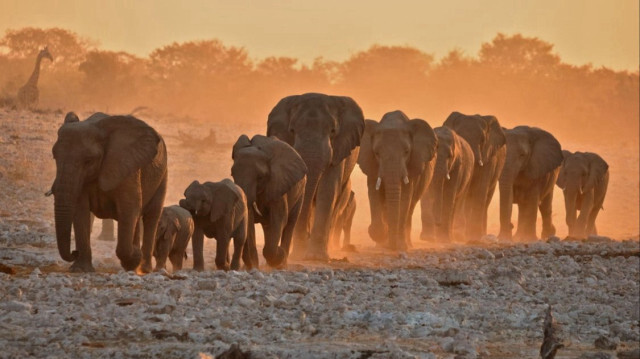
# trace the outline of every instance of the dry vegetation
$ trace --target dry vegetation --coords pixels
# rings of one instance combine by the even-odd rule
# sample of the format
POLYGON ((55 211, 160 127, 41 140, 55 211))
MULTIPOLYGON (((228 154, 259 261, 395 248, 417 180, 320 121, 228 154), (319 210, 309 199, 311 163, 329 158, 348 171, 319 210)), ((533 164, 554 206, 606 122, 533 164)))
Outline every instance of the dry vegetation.
MULTIPOLYGON (((65 30, 28 28, 8 32, 0 40, 0 190, 0 261, 18 271, 17 276, 0 275, 0 345, 16 356, 112 356, 122 352, 131 356, 217 354, 236 341, 259 357, 295 357, 301 353, 318 357, 496 357, 535 357, 540 347, 545 308, 552 303, 557 320, 568 329, 559 359, 595 351, 593 341, 601 335, 620 341, 619 350, 636 349, 638 337, 638 299, 639 169, 638 148, 639 74, 565 64, 552 51, 552 45, 535 38, 499 35, 472 57, 454 51, 438 62, 430 55, 408 47, 374 46, 339 63, 319 59, 307 66, 287 57, 252 60, 245 50, 224 45, 217 40, 171 44, 153 52, 146 58, 101 50, 91 42, 65 30), (566 149, 598 152, 609 162, 611 174, 608 196, 598 221, 600 234, 624 241, 595 243, 519 243, 488 242, 481 245, 432 247, 418 241, 419 209, 414 217, 414 251, 401 258, 375 249, 366 232, 369 221, 365 179, 358 168, 352 174, 358 204, 352 239, 360 252, 328 265, 294 262, 289 272, 231 274, 182 272, 184 279, 173 281, 157 274, 138 279, 120 270, 112 244, 95 241, 94 264, 100 274, 68 275, 56 251, 51 198, 43 197, 56 173, 50 150, 66 111, 76 111, 85 119, 93 110, 124 114, 145 106, 135 114, 156 128, 165 138, 169 154, 170 181, 166 204, 176 203, 191 180, 217 180, 230 176, 230 146, 240 134, 265 133, 267 113, 282 96, 310 91, 352 95, 369 118, 379 119, 384 112, 398 109, 438 127, 451 111, 495 114, 506 128, 525 123, 553 132, 566 149), (40 81, 40 111, 30 112, 13 109, 13 98, 31 72, 37 49, 47 43, 55 61, 43 63, 40 81), (217 146, 186 146, 193 139, 208 142, 214 130, 217 146), (54 312, 68 306, 73 316, 54 312), (100 321, 118 314, 120 320, 100 321), (214 297, 222 306, 211 304, 214 297)), ((561 191, 555 190, 554 221, 562 238, 566 233, 561 191)), ((497 194, 490 208, 489 232, 498 233, 497 194)), ((205 243, 207 267, 211 268, 215 241, 205 243)))

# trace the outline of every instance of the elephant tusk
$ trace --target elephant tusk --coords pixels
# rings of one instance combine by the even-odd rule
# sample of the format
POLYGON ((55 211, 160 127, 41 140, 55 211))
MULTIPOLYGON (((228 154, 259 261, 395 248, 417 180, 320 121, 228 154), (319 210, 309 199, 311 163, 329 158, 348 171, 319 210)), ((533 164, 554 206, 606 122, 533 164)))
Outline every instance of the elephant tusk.
POLYGON ((382 182, 381 177, 378 177, 376 184, 375 189, 378 190, 380 189, 381 183, 382 182))
POLYGON ((44 195, 47 197, 51 196, 53 194, 52 190, 48 190, 50 191, 47 191, 44 195))
POLYGON ((449 173, 447 173, 446 178, 448 180, 452 179, 451 178, 449 173))
POLYGON ((253 208, 256 213, 257 214, 262 217, 263 216, 259 209, 258 208, 256 202, 253 202, 253 208))
POLYGON ((410 183, 409 182, 408 176, 405 176, 403 180, 403 181, 405 185, 410 183))
POLYGON ((482 160, 480 158, 479 162, 479 166, 482 167, 484 164, 482 160))

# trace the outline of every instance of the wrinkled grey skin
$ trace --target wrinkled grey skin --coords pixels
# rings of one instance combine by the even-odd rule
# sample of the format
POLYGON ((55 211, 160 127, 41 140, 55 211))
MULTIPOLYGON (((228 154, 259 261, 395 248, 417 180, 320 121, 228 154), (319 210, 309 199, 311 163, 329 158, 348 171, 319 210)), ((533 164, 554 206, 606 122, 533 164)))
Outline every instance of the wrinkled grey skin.
POLYGON ((154 129, 132 116, 109 116, 99 112, 81 122, 75 114, 69 113, 58 132, 58 138, 52 150, 56 163, 56 177, 51 191, 54 196, 56 234, 59 253, 65 261, 73 262, 71 271, 94 271, 91 261, 90 234, 91 228, 91 213, 100 218, 111 218, 118 221, 118 233, 116 254, 125 270, 132 270, 139 268, 143 272, 150 272, 152 268, 151 258, 154 243, 156 226, 161 212, 166 191, 167 175, 167 156, 164 141, 154 129), (71 252, 70 246, 72 226, 75 234, 76 251, 71 252), (144 237, 140 248, 140 219, 144 219, 144 237))
MULTIPOLYGON (((341 196, 337 206, 339 215, 336 218, 335 224, 332 226, 331 245, 332 249, 336 249, 340 248, 340 238, 343 234, 343 239, 342 250, 348 252, 355 252, 355 246, 351 242, 351 229, 356 209, 356 203, 355 194, 353 191, 349 191, 347 196, 341 196)), ((349 180, 348 187, 350 190, 351 184, 349 180)), ((347 193, 347 190, 342 193, 347 193)))
POLYGON ((391 249, 403 251, 411 247, 410 233, 412 215, 416 205, 424 193, 431 180, 436 159, 437 137, 428 123, 420 119, 409 119, 402 111, 393 111, 384 115, 380 122, 366 119, 365 132, 362 138, 358 164, 367 178, 368 190, 371 214, 371 224, 369 228, 369 235, 376 242, 391 249))
MULTIPOLYGON (((457 224, 464 226, 465 220, 462 212, 474 169, 475 158, 471 148, 466 141, 453 130, 444 126, 434 129, 438 139, 436 164, 431 184, 423 196, 421 202, 422 233, 421 238, 425 240, 434 240, 448 242, 454 239, 453 225, 455 215, 457 224)), ((464 227, 459 229, 464 236, 464 227)))
POLYGON ((512 239, 512 227, 511 219, 513 203, 518 205, 518 225, 515 238, 519 240, 537 240, 536 228, 538 208, 542 217, 542 237, 546 238, 555 234, 555 228, 552 222, 552 211, 553 191, 563 158, 561 147, 555 137, 548 132, 538 128, 526 126, 519 126, 505 131, 507 141, 507 156, 502 174, 499 181, 500 195, 500 232, 499 237, 503 239, 512 239))
POLYGON ((245 195, 241 188, 228 178, 218 182, 206 182, 201 184, 197 181, 193 181, 184 192, 185 198, 179 201, 180 206, 190 212, 194 221, 194 231, 192 237, 192 244, 194 260, 194 269, 198 271, 204 271, 204 258, 203 254, 204 236, 217 239, 215 261, 217 269, 228 270, 240 270, 240 261, 241 255, 248 269, 252 268, 252 263, 243 256, 243 251, 247 253, 256 249, 250 248, 244 251, 247 233, 248 214, 245 195), (233 237, 234 254, 229 264, 229 244, 233 237))
POLYGON ((156 260, 155 270, 158 271, 166 268, 166 261, 169 257, 174 272, 183 268, 183 261, 187 256, 186 250, 189 241, 194 231, 194 223, 190 212, 183 208, 177 205, 164 207, 157 227, 155 245, 154 256, 156 260))
POLYGON ((608 186, 609 178, 609 166, 599 155, 589 152, 575 152, 563 151, 564 158, 556 184, 563 190, 565 202, 566 220, 569 231, 569 238, 583 239, 590 235, 598 235, 595 222, 599 212, 602 209, 608 186))
POLYGON ((328 246, 331 227, 337 215, 336 205, 343 193, 357 160, 360 142, 364 128, 364 119, 362 111, 355 101, 349 97, 333 96, 315 93, 284 97, 272 110, 268 117, 267 136, 275 136, 289 144, 300 154, 308 169, 304 200, 299 218, 294 233, 293 256, 324 261, 329 259, 328 246))
POLYGON ((487 234, 487 212, 506 158, 506 142, 505 135, 496 117, 488 115, 467 115, 457 112, 452 112, 442 125, 453 129, 460 136, 465 139, 473 151, 475 161, 472 178, 469 187, 464 209, 466 221, 466 240, 478 240, 487 234))
MULTIPOLYGON (((255 230, 254 223, 262 224, 265 242, 263 254, 268 263, 271 267, 280 268, 286 267, 294 229, 297 222, 304 198, 307 168, 303 160, 291 146, 275 137, 267 137, 260 135, 255 135, 251 140, 245 135, 241 135, 233 147, 232 157, 234 162, 231 171, 234 180, 243 190, 247 198, 249 219, 247 241, 255 249, 255 230)), ((249 255, 254 266, 258 266, 257 253, 249 255)))

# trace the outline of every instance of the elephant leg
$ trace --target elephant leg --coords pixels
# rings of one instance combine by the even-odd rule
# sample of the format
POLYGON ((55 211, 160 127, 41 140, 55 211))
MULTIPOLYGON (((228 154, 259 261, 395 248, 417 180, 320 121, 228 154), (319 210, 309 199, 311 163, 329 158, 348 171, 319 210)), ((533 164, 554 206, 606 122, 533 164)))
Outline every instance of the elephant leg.
POLYGON ((441 222, 438 226, 438 234, 437 232, 438 239, 446 242, 450 242, 452 238, 453 219, 454 207, 455 193, 456 189, 454 185, 449 185, 444 187, 443 194, 443 198, 442 215, 441 222))
POLYGON ((420 202, 421 204, 421 218, 422 228, 420 238, 422 240, 428 241, 434 239, 435 235, 435 222, 433 214, 433 206, 434 204, 432 191, 428 190, 423 196, 420 202))
POLYGON ((152 261, 151 259, 155 242, 157 226, 162 212, 166 191, 166 178, 165 178, 156 192, 144 209, 142 220, 143 220, 142 224, 144 229, 143 234, 143 240, 141 249, 142 253, 141 271, 144 273, 148 273, 152 271, 152 261))
POLYGON ((91 213, 89 209, 89 202, 84 194, 76 208, 73 223, 74 234, 76 246, 76 250, 78 251, 78 257, 71 266, 70 269, 73 272, 94 272, 95 270, 92 265, 92 255, 90 245, 90 239, 91 213))
POLYGON ((227 271, 230 269, 229 260, 229 248, 230 238, 226 237, 216 238, 216 253, 215 262, 217 270, 223 270, 227 271))
POLYGON ((355 251, 355 247, 351 243, 351 230, 354 216, 355 212, 355 208, 349 208, 349 212, 346 215, 342 229, 344 234, 343 247, 341 248, 345 251, 349 251, 351 252, 355 251))
POLYGON ((594 192, 593 190, 587 191, 583 194, 581 204, 580 213, 576 221, 576 236, 579 238, 585 238, 588 233, 587 231, 588 221, 592 211, 595 209, 594 202, 594 192))
POLYGON ((247 229, 247 235, 242 253, 242 258, 246 268, 250 270, 254 268, 259 268, 259 261, 257 252, 257 248, 255 236, 255 225, 253 221, 254 220, 250 220, 247 229))
MULTIPOLYGON (((279 257, 279 251, 284 250, 281 246, 280 241, 283 235, 285 224, 280 220, 273 219, 267 226, 264 226, 265 246, 263 250, 263 254, 270 266, 278 268, 284 268, 286 265, 286 260, 278 264, 278 260, 283 257, 279 257)), ((286 257, 286 251, 285 253, 285 259, 286 257)))
POLYGON ((155 267, 155 271, 158 271, 162 269, 166 269, 166 261, 171 251, 172 244, 175 242, 176 235, 174 234, 170 237, 165 237, 164 232, 159 237, 155 244, 154 251, 154 255, 156 263, 155 267))
POLYGON ((371 225, 368 228, 368 233, 371 239, 378 244, 382 245, 387 241, 388 235, 388 229, 387 222, 384 217, 385 217, 386 209, 384 208, 383 189, 375 190, 377 178, 370 176, 367 179, 368 194, 370 206, 371 225))
POLYGON ((452 227, 453 228, 452 237, 455 241, 463 242, 465 239, 466 219, 464 215, 465 199, 467 195, 463 194, 456 198, 454 204, 452 227))
POLYGON ((340 172, 335 170, 326 172, 323 176, 318 186, 316 199, 315 214, 311 231, 311 236, 307 253, 305 258, 311 260, 329 261, 328 246, 328 242, 331 226, 336 215, 336 204, 339 197, 341 188, 340 183, 340 172))
POLYGON ((291 208, 288 215, 287 221, 283 228, 282 232, 282 236, 280 245, 283 250, 285 254, 285 258, 288 258, 291 246, 294 229, 302 207, 302 198, 298 203, 291 208))
POLYGON ((112 219, 103 219, 102 222, 102 227, 101 232, 98 237, 99 240, 106 241, 115 241, 114 234, 114 220, 112 219))
POLYGON ((247 232, 246 227, 241 225, 234 233, 233 238, 234 251, 231 262, 231 267, 230 265, 231 270, 240 270, 240 263, 245 245, 247 236, 247 232))
POLYGON ((401 197, 401 206, 400 223, 405 224, 401 230, 403 234, 405 248, 408 249, 412 248, 411 236, 412 222, 413 211, 417 203, 417 199, 420 197, 414 199, 415 182, 412 181, 403 187, 401 197))
POLYGON ((542 219, 542 229, 541 238, 545 239, 556 234, 556 229, 552 222, 552 208, 553 196, 550 194, 543 198, 539 206, 540 211, 542 219))
POLYGON ((203 253, 204 239, 204 235, 202 227, 196 224, 194 227, 194 231, 192 237, 193 263, 193 269, 197 271, 204 271, 204 258, 203 253))
POLYGON ((538 209, 537 203, 538 201, 536 195, 533 199, 528 199, 528 200, 518 204, 518 221, 517 230, 515 236, 516 239, 525 241, 537 239, 536 232, 537 213, 538 209))
POLYGON ((127 215, 121 214, 118 215, 119 220, 118 227, 118 237, 116 249, 116 255, 120 260, 123 268, 128 271, 135 270, 140 263, 142 255, 139 247, 134 244, 134 239, 139 218, 139 211, 135 211, 132 213, 127 213, 127 215))

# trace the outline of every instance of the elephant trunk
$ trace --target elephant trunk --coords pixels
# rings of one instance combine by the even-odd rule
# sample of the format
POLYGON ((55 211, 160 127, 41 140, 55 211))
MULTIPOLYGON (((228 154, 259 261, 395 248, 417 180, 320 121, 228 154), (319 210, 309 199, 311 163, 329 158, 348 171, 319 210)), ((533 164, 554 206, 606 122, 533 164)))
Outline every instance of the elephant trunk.
POLYGON ((76 251, 71 252, 70 247, 72 226, 75 209, 74 205, 76 196, 72 195, 68 189, 57 187, 54 192, 54 209, 56 236, 58 249, 62 259, 68 262, 74 262, 78 257, 78 252, 76 251))
POLYGON ((324 149, 318 152, 317 146, 301 145, 295 147, 308 168, 307 179, 302 207, 294 232, 294 249, 297 253, 296 245, 301 246, 306 246, 308 240, 311 232, 312 218, 314 203, 317 189, 323 173, 328 165, 331 158, 331 151, 328 145, 319 147, 324 149))
POLYGON ((404 242, 404 239, 402 235, 402 223, 400 223, 400 213, 401 191, 401 184, 399 176, 398 178, 394 178, 384 181, 385 189, 385 194, 387 206, 387 216, 389 227, 389 245, 394 249, 399 249, 404 242))
POLYGON ((445 182, 449 180, 449 170, 447 166, 446 161, 442 160, 441 161, 437 161, 431 185, 433 189, 431 193, 433 194, 433 212, 434 219, 436 226, 440 226, 442 223, 443 199, 443 194, 444 186, 445 182))
POLYGON ((276 241, 266 242, 263 249, 263 254, 269 266, 276 268, 280 266, 285 263, 287 257, 287 253, 280 247, 276 241))

